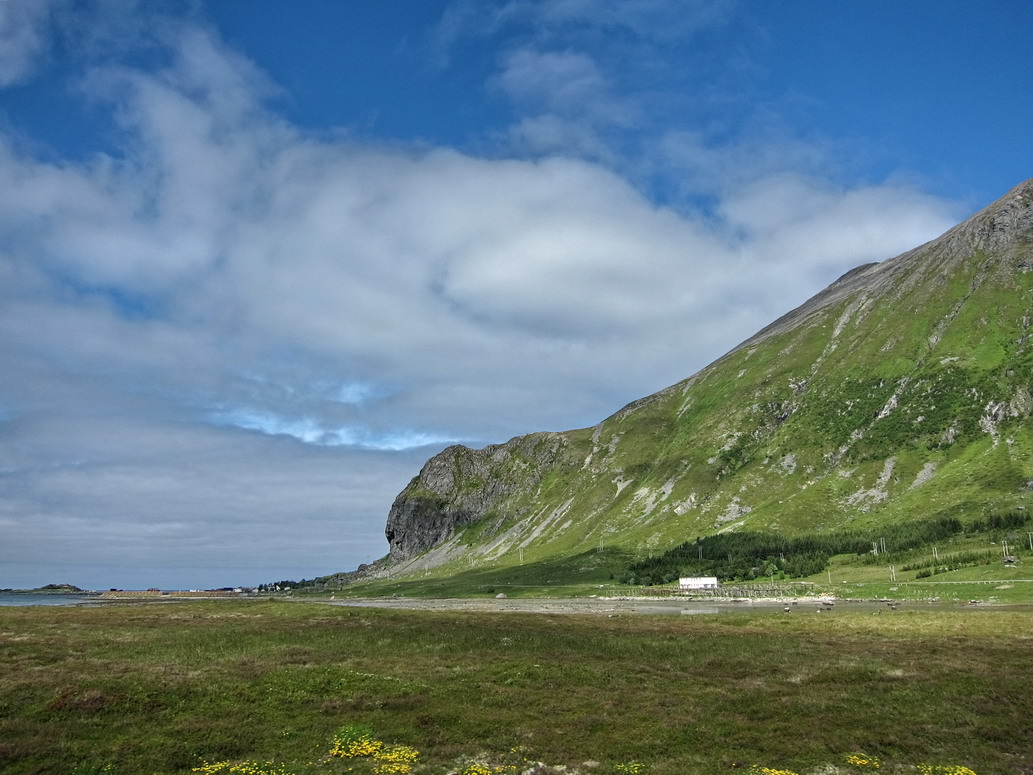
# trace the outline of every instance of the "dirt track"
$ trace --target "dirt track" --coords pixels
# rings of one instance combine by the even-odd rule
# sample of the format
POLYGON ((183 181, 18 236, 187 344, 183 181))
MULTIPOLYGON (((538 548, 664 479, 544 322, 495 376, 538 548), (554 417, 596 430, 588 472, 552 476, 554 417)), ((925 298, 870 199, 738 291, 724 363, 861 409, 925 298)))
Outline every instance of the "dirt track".
MULTIPOLYGON (((772 601, 739 602, 681 599, 584 598, 568 599, 494 598, 434 599, 401 598, 329 600, 332 605, 420 610, 470 611, 475 612, 521 612, 555 614, 592 614, 607 615, 638 614, 699 614, 735 611, 781 611, 785 603, 772 601)), ((816 600, 802 605, 798 608, 815 607, 816 600)))

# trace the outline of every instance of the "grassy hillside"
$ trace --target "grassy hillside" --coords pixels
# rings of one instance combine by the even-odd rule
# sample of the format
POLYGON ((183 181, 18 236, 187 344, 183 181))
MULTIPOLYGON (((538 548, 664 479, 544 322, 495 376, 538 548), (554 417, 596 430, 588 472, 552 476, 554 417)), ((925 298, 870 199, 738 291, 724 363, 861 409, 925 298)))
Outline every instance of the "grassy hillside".
POLYGON ((640 557, 661 552, 688 540, 725 531, 768 530, 788 535, 863 529, 920 519, 951 517, 965 522, 1026 508, 1033 492, 1033 348, 1031 322, 1033 303, 1033 185, 1027 184, 942 238, 889 262, 860 269, 693 377, 624 409, 593 428, 558 434, 537 434, 480 451, 453 448, 432 462, 399 498, 389 519, 389 534, 413 537, 432 521, 439 529, 426 544, 392 545, 393 575, 446 576, 476 569, 517 567, 609 550, 640 557))

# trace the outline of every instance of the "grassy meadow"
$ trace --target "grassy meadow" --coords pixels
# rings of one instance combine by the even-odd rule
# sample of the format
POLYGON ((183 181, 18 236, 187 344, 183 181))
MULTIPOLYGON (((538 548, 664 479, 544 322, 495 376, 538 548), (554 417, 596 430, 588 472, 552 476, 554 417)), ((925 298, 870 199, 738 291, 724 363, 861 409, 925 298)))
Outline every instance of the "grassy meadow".
POLYGON ((308 602, 262 600, 0 609, 0 772, 7 774, 292 773, 520 773, 536 762, 604 775, 632 772, 672 775, 784 770, 832 773, 875 769, 936 775, 967 766, 977 774, 1033 772, 1033 613, 1028 611, 919 609, 857 613, 730 614, 706 617, 497 614, 348 608, 308 602))

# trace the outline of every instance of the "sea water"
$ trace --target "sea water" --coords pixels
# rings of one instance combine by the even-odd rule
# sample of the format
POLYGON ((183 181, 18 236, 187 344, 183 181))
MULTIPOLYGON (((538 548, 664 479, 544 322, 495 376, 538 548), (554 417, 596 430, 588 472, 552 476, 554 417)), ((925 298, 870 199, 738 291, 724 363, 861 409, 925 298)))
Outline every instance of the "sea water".
POLYGON ((65 593, 12 593, 0 592, 0 606, 64 606, 75 605, 95 600, 96 596, 83 594, 65 593))

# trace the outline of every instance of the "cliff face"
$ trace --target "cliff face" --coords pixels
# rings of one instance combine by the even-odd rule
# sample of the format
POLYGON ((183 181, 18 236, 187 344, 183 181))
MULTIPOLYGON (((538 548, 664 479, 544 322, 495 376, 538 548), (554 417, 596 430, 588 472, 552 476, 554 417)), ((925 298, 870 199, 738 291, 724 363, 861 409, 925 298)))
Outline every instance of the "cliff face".
POLYGON ((628 406, 593 428, 557 434, 534 434, 480 450, 452 447, 431 459, 393 504, 386 526, 392 561, 401 568, 443 565, 451 568, 571 555, 605 544, 635 551, 657 550, 712 531, 759 527, 788 531, 824 529, 947 514, 961 516, 1022 505, 1033 488, 1033 342, 1033 181, 1029 181, 941 237, 889 261, 859 267, 689 379, 628 406))
POLYGON ((432 458, 396 499, 389 513, 386 530, 391 560, 397 562, 407 560, 451 538, 460 528, 494 515, 499 523, 520 513, 498 512, 498 507, 516 497, 532 495, 544 474, 558 465, 566 449, 566 440, 562 434, 537 433, 513 439, 504 444, 492 445, 476 451, 460 445, 451 446, 432 458))

